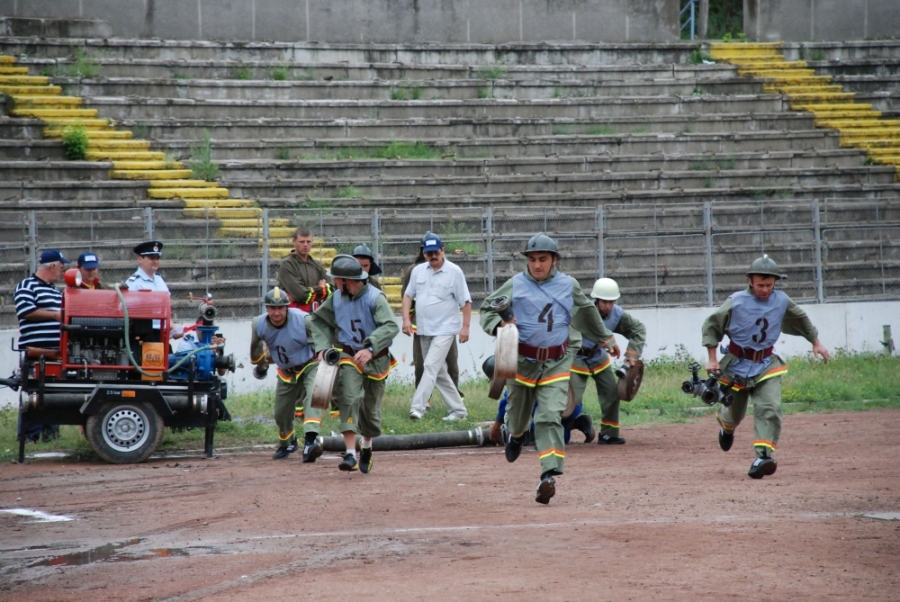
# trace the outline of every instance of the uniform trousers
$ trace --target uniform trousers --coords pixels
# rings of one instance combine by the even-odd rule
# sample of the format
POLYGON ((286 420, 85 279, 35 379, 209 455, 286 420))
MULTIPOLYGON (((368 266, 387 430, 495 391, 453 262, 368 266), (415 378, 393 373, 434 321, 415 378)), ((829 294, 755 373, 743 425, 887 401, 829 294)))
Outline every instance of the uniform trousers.
MULTIPOLYGON (((340 433, 351 431, 366 437, 376 437, 381 435, 381 409, 385 386, 384 378, 378 380, 370 378, 365 374, 345 355, 340 364, 337 380, 339 389, 337 397, 337 406, 340 413, 340 433)), ((383 358, 374 361, 383 362, 385 366, 390 365, 383 358)))
POLYGON ((717 418, 721 426, 729 433, 733 432, 745 416, 749 401, 753 401, 754 431, 754 449, 757 457, 768 456, 772 458, 780 436, 783 417, 781 406, 781 376, 770 378, 759 383, 753 387, 738 391, 733 391, 734 401, 730 407, 721 407, 717 413, 717 418))
POLYGON ((516 379, 507 380, 509 394, 506 417, 507 427, 511 435, 518 438, 527 431, 533 418, 535 441, 538 451, 542 474, 548 471, 558 475, 564 473, 565 447, 565 437, 561 417, 566 408, 571 366, 575 351, 569 350, 561 359, 539 362, 531 360, 522 355, 518 356, 516 379))
POLYGON ((610 363, 607 363, 607 367, 588 376, 577 371, 579 367, 586 371, 592 370, 587 363, 576 359, 573 363, 573 371, 571 377, 571 386, 575 394, 575 398, 579 403, 583 402, 583 396, 591 379, 595 383, 597 391, 599 404, 601 409, 600 436, 607 435, 612 438, 618 438, 620 425, 619 418, 620 401, 618 397, 618 383, 610 363))
POLYGON ((306 367, 304 371, 298 375, 293 375, 290 381, 284 380, 281 374, 277 374, 274 405, 274 417, 279 430, 279 438, 282 444, 286 444, 294 435, 294 429, 295 407, 300 406, 304 408, 304 432, 319 432, 322 411, 309 406, 318 365, 316 362, 306 367))
POLYGON ((410 409, 411 414, 421 417, 424 413, 433 389, 437 388, 445 402, 449 415, 462 419, 466 418, 467 411, 454 382, 449 375, 446 360, 448 352, 455 340, 455 335, 444 335, 432 336, 418 335, 424 357, 422 378, 417 386, 410 409))

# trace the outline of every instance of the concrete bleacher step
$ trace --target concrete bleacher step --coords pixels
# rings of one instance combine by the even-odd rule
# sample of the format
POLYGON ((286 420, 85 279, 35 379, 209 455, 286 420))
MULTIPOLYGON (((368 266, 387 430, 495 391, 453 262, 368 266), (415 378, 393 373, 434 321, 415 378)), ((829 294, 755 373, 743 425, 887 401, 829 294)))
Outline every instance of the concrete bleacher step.
MULTIPOLYGON (((147 183, 142 181, 135 181, 113 180, 87 182, 79 180, 65 180, 55 179, 44 181, 26 181, 20 182, 0 181, 0 198, 3 202, 14 200, 49 201, 96 201, 121 200, 147 200, 146 192, 149 187, 147 183)), ((90 205, 95 207, 100 205, 90 205)))
POLYGON ((639 155, 598 156, 594 155, 540 156, 480 159, 392 160, 314 160, 292 161, 262 160, 228 161, 220 164, 220 176, 223 182, 252 179, 305 178, 318 178, 328 180, 339 178, 394 178, 405 177, 424 178, 437 176, 446 177, 460 177, 484 175, 540 174, 547 178, 566 173, 706 170, 712 169, 719 171, 774 168, 857 167, 863 165, 865 154, 862 150, 840 150, 733 152, 690 154, 686 153, 639 155))
MULTIPOLYGON (((288 63, 281 59, 262 61, 209 59, 205 60, 170 60, 147 58, 111 58, 95 57, 98 75, 107 78, 143 78, 189 80, 205 79, 253 81, 266 80, 275 81, 275 74, 289 81, 342 81, 470 79, 490 81, 500 78, 510 80, 528 80, 553 78, 610 81, 621 81, 627 78, 686 78, 728 76, 734 74, 734 69, 726 65, 714 64, 647 63, 578 65, 574 64, 552 64, 548 65, 499 63, 493 64, 416 64, 392 62, 302 62, 293 60, 288 63)), ((72 57, 54 58, 28 56, 19 58, 18 64, 31 66, 34 72, 59 77, 67 76, 71 67, 78 63, 72 57)))
POLYGON ((455 138, 481 138, 568 135, 592 135, 600 137, 622 134, 672 134, 811 130, 814 126, 812 114, 772 112, 768 113, 714 113, 657 117, 649 121, 646 117, 526 118, 480 118, 352 119, 233 119, 227 120, 205 119, 199 120, 177 119, 128 119, 121 122, 123 127, 140 126, 147 129, 151 137, 164 143, 166 139, 183 139, 186 132, 199 133, 205 131, 215 140, 243 139, 316 138, 396 139, 455 138))
MULTIPOLYGON (((271 101, 311 100, 422 100, 469 100, 482 98, 532 100, 577 97, 680 96, 705 95, 744 95, 759 94, 762 87, 753 77, 680 78, 630 79, 623 81, 579 80, 552 77, 530 80, 462 80, 296 81, 199 80, 127 78, 54 78, 55 82, 65 86, 73 94, 85 97, 110 97, 187 98, 199 101, 254 100, 264 98, 271 101)), ((807 77, 814 78, 810 69, 807 77)))
POLYGON ((111 163, 105 162, 98 163, 79 161, 8 161, 0 160, 0 181, 6 182, 21 181, 52 181, 61 179, 84 182, 107 180, 109 171, 112 167, 111 163))
POLYGON ((765 185, 789 188, 816 185, 840 184, 848 181, 872 183, 889 183, 894 181, 897 171, 885 166, 841 167, 728 170, 709 169, 692 171, 561 173, 549 178, 541 174, 464 176, 460 177, 386 178, 345 178, 325 183, 318 179, 300 179, 275 181, 262 179, 232 179, 227 182, 230 190, 241 196, 264 198, 282 197, 289 198, 325 199, 346 196, 361 198, 440 196, 455 198, 472 195, 508 195, 527 190, 546 193, 571 193, 621 189, 632 190, 659 190, 664 189, 718 187, 750 188, 765 185))
MULTIPOLYGON (((581 155, 598 155, 613 156, 643 154, 720 153, 766 151, 777 152, 792 150, 827 151, 839 148, 839 138, 836 132, 809 129, 792 131, 763 131, 695 133, 671 133, 582 135, 578 134, 511 137, 406 139, 330 138, 227 139, 211 141, 212 159, 218 162, 256 160, 284 160, 276 157, 279 151, 293 160, 314 161, 367 159, 378 153, 385 153, 391 144, 411 146, 418 144, 430 149, 441 159, 475 159, 533 157, 557 157, 581 155)), ((162 141, 156 146, 177 157, 189 156, 192 139, 162 141)))
MULTIPOLYGON (((195 119, 235 120, 260 119, 377 119, 494 118, 533 119, 643 117, 720 113, 770 113, 784 110, 784 98, 775 94, 709 95, 698 94, 685 96, 661 96, 590 98, 570 98, 525 100, 505 99, 433 100, 246 100, 199 100, 188 98, 154 97, 91 97, 86 105, 99 110, 104 116, 118 121, 129 120, 144 121, 163 118, 184 120, 195 119)), ((797 100, 816 101, 852 98, 850 93, 797 95, 797 100)))
POLYGON ((556 65, 565 66, 683 64, 689 64, 692 47, 679 42, 665 43, 563 43, 447 44, 441 45, 429 43, 390 44, 384 43, 334 44, 310 42, 257 42, 236 44, 231 42, 108 38, 73 39, 68 38, 8 36, 0 40, 0 54, 50 58, 73 58, 75 45, 92 60, 102 61, 109 58, 183 61, 228 60, 278 62, 283 65, 322 63, 372 64, 395 63, 406 65, 556 65))

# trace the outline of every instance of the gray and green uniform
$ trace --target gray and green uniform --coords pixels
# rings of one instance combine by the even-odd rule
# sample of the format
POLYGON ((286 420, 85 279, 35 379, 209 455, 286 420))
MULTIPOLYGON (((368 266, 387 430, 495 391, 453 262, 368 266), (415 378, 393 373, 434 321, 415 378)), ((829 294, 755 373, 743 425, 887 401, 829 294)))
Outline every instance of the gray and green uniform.
MULTIPOLYGON (((619 410, 620 402, 617 389, 618 383, 611 367, 611 357, 604 347, 585 334, 580 351, 575 356, 571 369, 572 375, 571 385, 578 403, 582 403, 584 393, 591 378, 595 383, 602 414, 600 433, 616 439, 619 435, 619 410)), ((640 358, 646 339, 646 328, 641 322, 615 304, 608 316, 601 319, 608 330, 625 336, 628 340, 628 347, 625 353, 626 359, 636 360, 640 358)))
POLYGON ((315 357, 307 322, 308 314, 298 309, 288 307, 286 322, 280 327, 273 326, 265 313, 253 319, 252 327, 250 362, 257 365, 265 359, 263 341, 268 346, 273 362, 276 366, 277 376, 274 405, 274 417, 279 430, 279 438, 283 446, 294 436, 294 419, 295 407, 302 411, 306 408, 304 416, 304 432, 319 432, 322 411, 309 406, 318 363, 315 357))
POLYGON ((575 279, 560 272, 554 267, 543 281, 537 282, 526 272, 518 274, 485 299, 480 311, 481 327, 489 334, 494 335, 501 322, 499 314, 490 308, 491 300, 501 296, 510 296, 519 334, 519 350, 516 378, 506 381, 509 392, 506 419, 508 429, 513 436, 518 437, 528 431, 534 407, 533 421, 542 474, 549 471, 559 474, 563 473, 565 453, 564 430, 560 419, 566 405, 571 366, 575 354, 580 346, 581 332, 611 348, 615 343, 613 335, 603 324, 590 299, 586 297, 575 279), (523 354, 523 344, 535 348, 564 348, 561 356, 540 361, 523 354), (570 331, 570 325, 579 332, 570 331))
POLYGON ((388 348, 399 330, 388 302, 383 292, 367 284, 364 288, 352 297, 336 290, 311 316, 311 330, 316 350, 323 350, 333 346, 341 350, 341 357, 339 362, 337 403, 340 414, 340 432, 352 431, 367 437, 375 437, 381 435, 381 404, 385 387, 385 379, 397 362, 388 352, 388 348), (375 357, 362 368, 353 361, 355 353, 370 347, 375 357))
POLYGON ((782 333, 804 337, 813 344, 818 338, 818 333, 805 312, 782 291, 775 290, 765 302, 759 300, 748 289, 734 294, 703 323, 702 340, 704 347, 716 347, 727 333, 732 345, 741 348, 740 355, 747 356, 756 351, 758 358, 740 357, 724 346, 719 350, 725 354, 719 363, 722 373, 719 381, 727 384, 733 377, 738 379, 733 387, 734 403, 729 407, 721 407, 716 417, 726 432, 731 433, 744 418, 748 403, 752 399, 754 406, 754 446, 757 457, 772 456, 779 439, 782 422, 781 399, 781 376, 787 373, 787 367, 782 358, 770 351, 782 333))

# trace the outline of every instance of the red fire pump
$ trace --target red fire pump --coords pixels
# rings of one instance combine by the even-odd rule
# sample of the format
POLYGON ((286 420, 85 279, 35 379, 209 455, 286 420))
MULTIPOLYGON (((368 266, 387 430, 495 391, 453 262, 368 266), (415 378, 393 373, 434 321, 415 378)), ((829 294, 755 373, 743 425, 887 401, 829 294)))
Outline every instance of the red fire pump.
MULTIPOLYGON (((216 309, 208 300, 200 305, 196 348, 175 355, 168 353, 172 321, 170 295, 157 292, 68 288, 63 291, 63 302, 60 351, 29 349, 21 353, 19 372, 10 379, 0 379, 0 383, 21 388, 20 405, 22 433, 28 424, 70 424, 83 426, 85 436, 96 453, 109 462, 128 463, 145 461, 161 443, 164 427, 205 427, 205 454, 213 457, 213 438, 222 402, 227 396, 226 383, 219 373, 234 369, 234 357, 224 355, 220 345, 212 345, 216 309)), ((24 440, 22 436, 19 448, 19 462, 24 461, 24 440)))

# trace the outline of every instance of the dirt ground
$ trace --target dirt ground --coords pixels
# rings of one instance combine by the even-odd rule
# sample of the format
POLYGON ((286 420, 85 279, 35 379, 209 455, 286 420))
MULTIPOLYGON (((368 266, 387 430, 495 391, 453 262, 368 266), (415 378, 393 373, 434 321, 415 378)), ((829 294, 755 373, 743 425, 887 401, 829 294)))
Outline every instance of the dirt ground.
POLYGON ((515 464, 507 464, 501 448, 461 448, 430 451, 377 453, 372 474, 338 472, 338 454, 326 454, 313 465, 302 465, 298 454, 276 463, 269 449, 221 453, 210 461, 194 455, 122 466, 50 458, 0 466, 0 510, 28 509, 74 519, 57 523, 0 511, 0 599, 20 602, 44 600, 204 600, 229 601, 293 599, 422 600, 793 600, 900 600, 900 522, 865 517, 865 513, 900 512, 900 411, 787 416, 774 475, 757 482, 746 475, 752 458, 750 422, 738 429, 734 447, 727 455, 718 448, 713 416, 692 424, 624 429, 625 446, 572 443, 567 450, 566 474, 558 479, 557 495, 547 507, 533 502, 539 471, 536 452, 527 449, 515 464))

